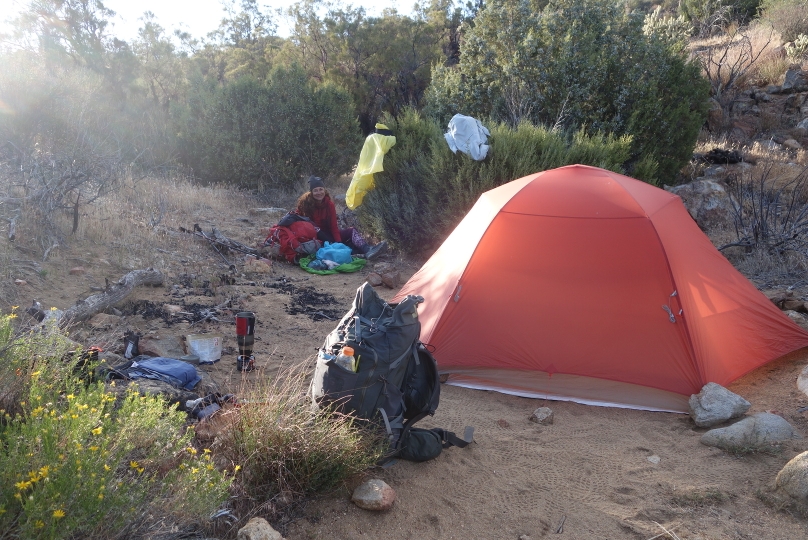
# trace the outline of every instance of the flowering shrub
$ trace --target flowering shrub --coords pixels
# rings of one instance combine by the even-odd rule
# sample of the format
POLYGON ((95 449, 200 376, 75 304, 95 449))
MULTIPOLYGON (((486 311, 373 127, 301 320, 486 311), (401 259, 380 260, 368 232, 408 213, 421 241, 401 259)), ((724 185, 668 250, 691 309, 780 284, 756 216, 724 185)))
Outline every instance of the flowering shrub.
POLYGON ((0 411, 0 523, 0 537, 45 538, 132 536, 136 531, 150 525, 145 516, 202 520, 225 500, 232 476, 214 468, 209 450, 199 452, 190 445, 194 432, 184 428, 185 415, 155 396, 142 396, 132 389, 119 398, 100 382, 86 383, 78 369, 79 355, 64 356, 71 346, 55 325, 15 339, 10 331, 14 313, 0 317, 0 363, 13 366, 20 381, 17 385, 19 398, 13 409, 0 411))

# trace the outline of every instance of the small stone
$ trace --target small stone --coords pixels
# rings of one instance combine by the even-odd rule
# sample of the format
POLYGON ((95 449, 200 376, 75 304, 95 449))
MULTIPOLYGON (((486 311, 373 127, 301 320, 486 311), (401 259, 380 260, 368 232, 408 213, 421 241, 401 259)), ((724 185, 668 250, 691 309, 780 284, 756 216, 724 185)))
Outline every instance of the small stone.
POLYGON ((529 418, 529 420, 540 424, 546 425, 553 424, 554 418, 554 414, 551 408, 545 407, 537 408, 529 418))
POLYGON ((81 266, 77 266, 79 267, 74 267, 69 270, 69 274, 72 275, 82 275, 86 273, 86 269, 81 266))
POLYGON ((400 277, 400 273, 397 271, 383 273, 381 277, 384 285, 389 288, 393 289, 399 287, 400 277))
POLYGON ((380 511, 385 511, 390 509, 395 501, 396 495, 395 491, 387 484, 383 480, 377 479, 372 479, 357 487, 353 492, 351 500, 359 507, 367 510, 380 511))
POLYGON ((278 532, 263 518, 255 517, 250 520, 245 526, 238 531, 237 536, 237 540, 283 540, 282 535, 278 532))
POLYGON ((383 282, 382 277, 379 273, 372 272, 367 275, 367 281, 371 286, 376 287, 380 286, 383 282))
POLYGON ((533 539, 529 536, 527 535, 520 535, 519 540, 531 540, 533 539))
POLYGON ((178 313, 182 311, 182 307, 177 305, 168 304, 164 304, 163 309, 168 313, 173 315, 178 313))
POLYGON ((15 279, 14 281, 15 285, 19 286, 23 286, 27 285, 27 281, 20 279, 15 279))
POLYGON ((648 456, 646 459, 651 463, 655 465, 659 464, 661 460, 661 458, 657 455, 651 455, 653 456, 648 456))
POLYGON ((504 419, 499 419, 497 422, 497 424, 501 427, 505 428, 509 428, 510 426, 510 424, 504 419))

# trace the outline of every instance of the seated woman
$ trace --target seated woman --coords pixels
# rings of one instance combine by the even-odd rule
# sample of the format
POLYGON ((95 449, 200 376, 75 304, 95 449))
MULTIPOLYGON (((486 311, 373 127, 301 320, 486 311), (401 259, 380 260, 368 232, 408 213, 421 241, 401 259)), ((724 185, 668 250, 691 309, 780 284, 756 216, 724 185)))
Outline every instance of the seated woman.
POLYGON ((383 241, 373 246, 369 245, 358 231, 352 227, 340 230, 337 223, 337 215, 334 203, 324 185, 323 181, 320 177, 312 176, 308 179, 309 191, 300 196, 297 202, 296 213, 310 219, 318 229, 317 238, 324 242, 339 242, 351 247, 354 254, 364 255, 366 259, 371 259, 383 253, 387 248, 387 242, 383 241))

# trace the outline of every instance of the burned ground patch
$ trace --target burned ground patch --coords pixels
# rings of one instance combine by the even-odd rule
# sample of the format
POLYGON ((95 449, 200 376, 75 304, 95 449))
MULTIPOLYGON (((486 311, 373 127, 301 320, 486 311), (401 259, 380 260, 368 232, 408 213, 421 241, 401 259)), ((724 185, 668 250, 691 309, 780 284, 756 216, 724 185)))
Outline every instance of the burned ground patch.
POLYGON ((266 287, 274 289, 289 295, 291 299, 289 303, 284 304, 285 309, 288 314, 295 315, 302 314, 310 318, 314 321, 319 321, 324 319, 333 320, 339 320, 346 311, 348 306, 344 306, 332 294, 318 291, 312 287, 297 287, 283 277, 274 282, 267 282, 266 287))
POLYGON ((171 326, 176 323, 181 322, 186 322, 195 323, 204 320, 217 320, 218 310, 213 306, 196 303, 183 303, 179 304, 183 311, 172 313, 165 309, 164 305, 147 300, 138 300, 123 304, 120 309, 124 315, 140 315, 144 320, 161 319, 167 326, 171 326))

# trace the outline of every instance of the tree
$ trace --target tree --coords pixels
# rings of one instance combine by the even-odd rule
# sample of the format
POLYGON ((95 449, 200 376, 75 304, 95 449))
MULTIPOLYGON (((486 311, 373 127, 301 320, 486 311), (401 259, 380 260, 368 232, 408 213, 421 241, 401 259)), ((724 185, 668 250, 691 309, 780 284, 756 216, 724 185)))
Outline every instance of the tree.
POLYGON ((540 0, 491 0, 480 12, 464 38, 460 62, 456 67, 437 67, 433 69, 432 82, 427 98, 427 111, 444 123, 457 112, 507 122, 514 126, 524 120, 574 131, 583 128, 592 133, 599 132, 634 136, 632 157, 626 165, 630 173, 634 164, 654 158, 658 165, 658 179, 670 183, 689 158, 699 130, 706 117, 707 86, 699 73, 699 67, 669 45, 667 40, 643 34, 643 14, 625 12, 618 4, 607 0, 553 0, 542 9, 540 0))
POLYGON ((314 86, 300 67, 274 69, 265 83, 246 76, 222 85, 199 79, 193 82, 189 100, 178 120, 177 131, 182 133, 182 162, 204 181, 233 183, 263 191, 270 188, 295 189, 302 178, 312 174, 323 176, 344 174, 350 170, 361 144, 361 139, 348 94, 331 85, 314 86))
POLYGON ((406 105, 420 106, 430 78, 430 64, 441 62, 441 49, 447 33, 445 20, 438 16, 448 4, 435 3, 436 9, 423 10, 414 17, 401 16, 394 10, 388 10, 380 17, 367 17, 364 9, 327 4, 317 0, 306 0, 293 6, 287 13, 294 23, 294 28, 288 44, 278 58, 282 63, 302 65, 309 75, 319 81, 335 83, 350 92, 356 105, 356 112, 363 132, 370 132, 383 111, 396 116, 406 105))

